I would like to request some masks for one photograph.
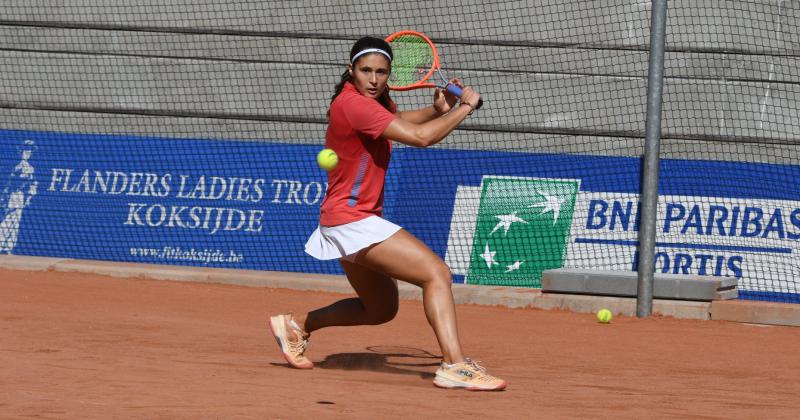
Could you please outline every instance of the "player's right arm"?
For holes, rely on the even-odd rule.
[[[474,109],[480,99],[480,95],[470,88],[464,88],[460,106],[439,117],[423,123],[416,123],[399,118],[392,121],[383,132],[383,136],[398,142],[415,147],[427,147],[438,143],[454,130]]]

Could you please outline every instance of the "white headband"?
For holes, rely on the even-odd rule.
[[[363,50],[356,54],[351,60],[351,64],[354,64],[357,59],[361,56],[370,53],[380,53],[387,57],[391,63],[392,59],[392,58],[388,52],[382,49],[376,48],[369,48],[364,50]]]

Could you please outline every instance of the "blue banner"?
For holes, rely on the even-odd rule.
[[[0,253],[146,263],[335,274],[343,272],[336,261],[317,261],[304,253],[304,242],[316,227],[327,180],[326,173],[317,167],[315,157],[322,145],[296,145],[277,142],[162,138],[0,130]],[[509,178],[527,191],[529,217],[516,224],[506,222],[504,232],[544,221],[546,215],[554,227],[562,215],[571,236],[552,240],[566,244],[560,265],[635,270],[641,162],[639,158],[396,147],[387,177],[384,216],[415,234],[451,265],[458,281],[470,281],[469,270],[487,262],[479,257],[487,244],[473,243],[475,237],[489,238],[497,229],[481,233],[476,221],[480,212],[492,208],[485,185],[499,188]],[[658,271],[738,277],[746,298],[800,302],[797,282],[799,268],[792,261],[800,231],[800,166],[694,160],[661,160],[659,187],[661,196]],[[545,189],[576,184],[569,213],[554,205],[567,199]],[[523,255],[507,263],[508,271],[524,267]],[[506,267],[501,260],[488,262],[489,269]],[[598,262],[594,256],[606,253],[615,256]]]
[[[175,139],[12,131],[1,131],[0,136],[0,172],[6,205],[9,195],[24,196],[24,206],[15,205],[18,223],[8,223],[4,236],[18,236],[0,252],[26,255],[248,269],[329,273],[340,272],[336,262],[319,262],[305,255],[303,246],[307,237],[317,226],[319,208],[326,189],[326,174],[315,166],[315,157],[318,147],[257,142]],[[24,183],[16,174],[23,166],[33,174]]]

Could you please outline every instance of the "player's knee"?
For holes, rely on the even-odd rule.
[[[369,317],[372,325],[377,325],[381,324],[386,323],[394,319],[398,312],[399,308],[399,302],[396,300],[387,302],[379,308],[376,308],[369,312]]]
[[[387,303],[387,306],[382,313],[382,317],[380,319],[381,323],[385,323],[390,321],[394,319],[398,313],[399,307],[399,302],[396,301],[391,303]]]
[[[452,273],[447,265],[443,262],[432,269],[431,280],[436,286],[450,288],[452,284]]]

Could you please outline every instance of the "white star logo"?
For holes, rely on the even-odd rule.
[[[493,229],[490,233],[490,235],[502,227],[504,228],[504,236],[507,235],[509,229],[514,222],[518,222],[527,224],[528,222],[516,216],[516,212],[512,212],[511,214],[505,215],[499,215],[493,216],[501,221],[493,228]]]
[[[520,261],[515,261],[515,263],[511,265],[506,266],[507,268],[508,269],[504,272],[507,273],[513,271],[519,270],[521,265],[524,263]]]
[[[548,212],[552,212],[554,217],[553,222],[554,226],[558,220],[561,207],[564,199],[559,197],[542,192],[537,189],[537,193],[543,197],[544,197],[544,201],[540,201],[536,203],[532,204],[528,206],[529,208],[534,207],[543,207],[539,214],[544,214]]]
[[[479,256],[486,262],[487,266],[487,268],[491,268],[493,264],[494,265],[500,265],[494,259],[496,252],[490,250],[488,243],[486,243],[484,253]]]

